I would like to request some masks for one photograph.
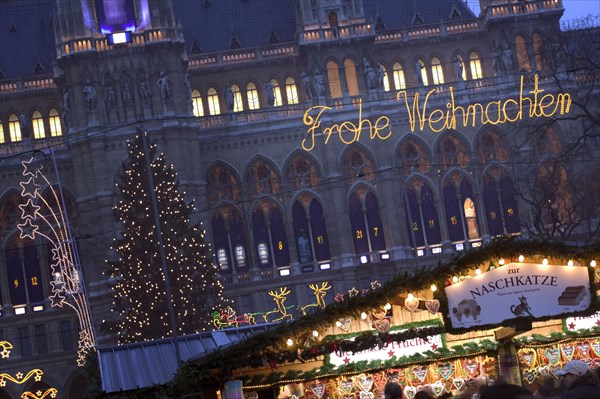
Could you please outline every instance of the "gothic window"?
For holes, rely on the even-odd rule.
[[[42,116],[42,115],[39,111],[35,111],[32,115],[32,126],[35,140],[36,139],[45,138],[45,133],[44,122]]]
[[[10,115],[9,116],[9,131],[10,141],[13,142],[18,142],[22,140],[21,128],[20,126],[19,119],[16,114],[12,114]]]
[[[346,78],[346,84],[348,91],[349,96],[359,96],[358,78],[357,80],[356,66],[353,60],[347,57],[344,61],[344,67]]]
[[[427,67],[424,61],[420,59],[418,59],[417,62],[420,66],[420,72],[419,70],[420,76],[424,86],[428,86],[429,83],[428,78],[427,71]]]
[[[258,92],[256,85],[252,82],[250,82],[247,86],[246,92],[249,110],[256,110],[260,108]]]
[[[390,83],[389,76],[387,70],[387,69],[383,64],[379,64],[379,68],[381,73],[383,74],[382,78],[383,84],[383,88],[386,92],[390,91]]]
[[[38,254],[38,248],[33,240],[25,239],[21,239],[16,235],[7,244],[5,250],[5,255],[10,299],[13,306],[25,305],[29,303],[44,303],[43,285]]]
[[[470,64],[471,78],[474,79],[482,79],[483,77],[481,63],[479,55],[475,52],[471,52],[469,58]],[[464,76],[464,71],[463,73],[463,78]]]
[[[57,137],[62,135],[62,130],[60,117],[58,112],[56,109],[52,108],[49,112],[49,119],[48,119],[50,130],[50,136],[53,137]]]
[[[295,201],[292,210],[292,214],[297,251],[298,258],[299,262],[303,264],[313,262],[313,260],[320,261],[330,260],[329,244],[322,207],[318,200],[313,198],[310,202],[307,215],[305,207],[299,200]],[[309,198],[304,201],[308,202]]]
[[[10,232],[17,228],[17,223],[21,223],[21,217],[22,213],[19,207],[27,201],[16,191],[10,191],[2,200],[0,203],[0,242],[2,242]]]
[[[237,84],[233,84],[230,88],[233,94],[234,106],[233,112],[240,112],[244,110],[244,108],[242,94],[238,85]]]
[[[547,64],[546,62],[544,50],[544,45],[541,34],[537,33],[533,33],[531,38],[535,61],[537,70],[542,70],[546,69]]]
[[[6,143],[5,142],[4,129],[2,121],[0,119],[0,144]]]
[[[247,258],[245,229],[244,222],[241,215],[238,210],[230,206],[219,208],[213,215],[212,222],[213,237],[215,250],[217,257],[218,267],[221,274],[232,274],[234,270],[237,272],[244,272],[249,270],[249,264]]]
[[[249,167],[246,173],[247,191],[250,197],[255,198],[261,195],[277,194],[280,190],[280,185],[279,178],[277,173],[270,163],[262,159],[258,159]]]
[[[277,205],[268,201],[264,201],[254,209],[252,214],[253,232],[260,268],[270,268],[274,265],[278,267],[287,266],[290,264],[289,246],[281,208]]]
[[[524,71],[529,71],[531,68],[529,60],[529,56],[527,46],[525,39],[522,36],[518,35],[515,38],[515,46],[519,70]]]
[[[400,148],[399,154],[402,164],[402,171],[405,177],[414,172],[425,173],[430,169],[430,164],[428,152],[423,147],[420,143],[414,140],[408,139],[403,142]]]
[[[396,90],[402,90],[406,88],[406,83],[404,71],[401,64],[399,62],[395,62],[393,66],[393,75],[394,83]]]
[[[240,198],[240,186],[235,173],[231,168],[221,163],[218,163],[211,168],[208,174],[207,189],[209,203],[213,204],[223,200],[238,201]]]
[[[288,184],[292,189],[297,190],[302,188],[313,187],[318,185],[320,178],[316,163],[312,159],[307,158],[300,154],[296,154],[289,162],[287,166],[285,175]]]
[[[406,187],[406,200],[407,226],[411,245],[418,247],[437,245],[441,243],[441,233],[436,203],[433,191],[429,185],[419,180],[415,180]]]
[[[500,136],[495,132],[491,130],[487,130],[478,137],[477,146],[482,162],[487,163],[494,161],[501,162],[505,162],[508,158],[508,150]]]
[[[327,64],[327,75],[331,98],[338,98],[342,97],[342,93],[339,73],[338,64],[334,61],[330,60]]]
[[[290,104],[298,104],[298,97],[297,88],[295,80],[291,77],[286,78],[286,89],[287,103]]]
[[[541,126],[532,136],[535,156],[539,158],[548,155],[558,155],[562,153],[562,146],[559,134],[550,126]]]
[[[374,176],[374,169],[373,162],[362,150],[355,148],[348,151],[344,157],[343,165],[345,170],[345,175],[351,179],[352,182],[358,179],[372,180]]]
[[[433,82],[435,85],[444,84],[444,79],[443,68],[440,59],[436,57],[433,57],[431,65],[432,72]]]
[[[440,169],[444,171],[453,166],[466,167],[470,161],[470,152],[467,146],[463,141],[452,135],[449,135],[440,141],[437,151],[438,161]]]
[[[200,92],[198,90],[194,89],[193,91],[192,89],[192,97],[193,113],[195,117],[203,117],[204,115],[204,109]]]
[[[207,97],[209,112],[210,115],[218,115],[221,113],[218,93],[216,89],[212,87],[211,86],[208,90],[208,95]]]
[[[280,88],[279,83],[276,79],[272,79],[270,83],[273,85],[274,99],[274,106],[282,106],[283,104],[281,90],[281,86]]]
[[[520,224],[516,199],[516,194],[511,180],[507,173],[497,168],[493,168],[484,176],[483,183],[483,194],[489,233],[492,236],[517,233],[520,231]]]
[[[477,214],[472,186],[467,179],[457,173],[445,180],[443,186],[443,195],[446,212],[446,220],[451,242],[457,242],[479,238],[479,229],[477,219]]]
[[[329,27],[335,28],[338,27],[338,17],[336,13],[334,12],[332,12],[328,14]]]
[[[349,202],[349,213],[351,226],[355,249],[357,255],[378,251],[382,251],[386,249],[385,239],[383,227],[380,215],[378,202],[376,197],[372,192],[360,187],[351,194]]]

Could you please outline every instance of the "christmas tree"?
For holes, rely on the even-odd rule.
[[[117,178],[119,202],[113,209],[115,216],[123,225],[121,237],[114,240],[113,248],[119,256],[115,261],[108,261],[114,299],[113,311],[119,314],[109,328],[118,335],[118,343],[127,343],[166,337],[172,335],[167,299],[166,280],[163,273],[158,236],[156,230],[151,189],[144,149],[144,133],[138,133],[134,139],[128,143],[128,157],[124,162]],[[217,268],[212,261],[208,246],[204,241],[205,233],[199,226],[190,224],[190,216],[194,209],[192,203],[187,203],[178,189],[179,183],[172,165],[167,165],[164,154],[156,155],[156,145],[148,144],[148,155],[154,188],[171,294],[178,334],[189,334],[205,330],[212,324],[211,312],[224,308],[223,287],[218,279]]]

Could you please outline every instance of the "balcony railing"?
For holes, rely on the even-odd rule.
[[[297,45],[293,43],[286,43],[284,44],[272,45],[261,47],[257,49],[245,49],[233,50],[203,55],[190,55],[189,58],[188,68],[193,69],[200,69],[229,64],[254,62],[263,59],[269,59],[293,56],[297,55]]]
[[[484,11],[484,17],[486,21],[494,19],[499,19],[509,17],[532,14],[540,12],[559,10],[563,10],[562,0],[536,0],[538,1],[514,2],[507,2],[504,4],[493,4],[486,7]]]
[[[356,38],[362,38],[376,35],[371,24],[363,23],[356,24],[336,27],[322,28],[304,31],[299,34],[299,40],[300,44],[308,44],[324,42],[329,42],[341,40],[346,40]]]

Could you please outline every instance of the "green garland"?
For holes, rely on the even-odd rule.
[[[600,337],[600,326],[596,326],[590,329],[583,329],[576,331],[569,331],[564,333],[560,332],[554,332],[546,336],[539,334],[533,334],[527,337],[518,337],[513,340],[517,348],[525,346],[549,344],[565,340],[579,338],[587,338]]]

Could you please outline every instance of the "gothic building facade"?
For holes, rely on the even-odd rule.
[[[37,367],[45,371],[43,381],[0,387],[0,399],[20,396],[22,390],[54,385],[62,398],[80,398],[85,380],[76,363],[79,325],[73,309],[51,307],[52,253],[43,238],[25,238],[18,228],[26,202],[22,161],[33,159],[43,165],[49,184],[39,188],[42,197],[60,182],[61,194],[42,206],[46,215],[61,201],[77,244],[97,345],[115,343],[101,323],[111,317],[112,298],[103,265],[114,255],[109,248],[120,227],[111,213],[115,200],[115,176],[126,155],[126,142],[141,128],[174,165],[187,198],[196,202],[195,219],[204,223],[228,297],[233,299],[237,313],[265,313],[275,306],[267,291],[288,287],[287,305],[305,306],[316,300],[309,284],[328,282],[332,288],[323,301],[330,303],[335,292],[370,288],[374,279],[382,282],[402,270],[431,265],[459,251],[477,247],[499,235],[530,235],[549,229],[560,235],[583,214],[578,198],[583,196],[593,211],[600,203],[598,181],[574,178],[598,169],[597,124],[584,129],[573,113],[598,112],[596,76],[584,71],[585,57],[575,62],[569,56],[570,42],[584,43],[598,28],[560,29],[561,0],[507,1],[481,0],[481,15],[474,15],[462,1],[316,0],[119,0],[10,0],[0,3],[0,255],[0,338],[14,345],[10,359],[0,360],[0,369],[12,374]],[[577,222],[572,238],[587,239],[595,228]],[[576,155],[565,160],[560,156],[576,145]],[[538,101],[536,92],[554,95]]]

